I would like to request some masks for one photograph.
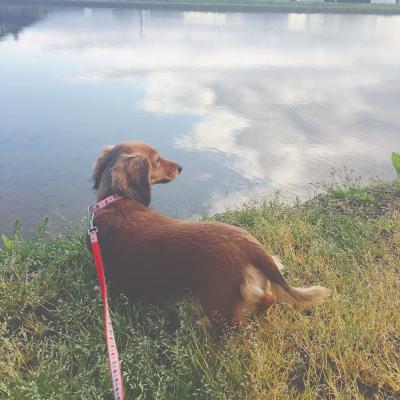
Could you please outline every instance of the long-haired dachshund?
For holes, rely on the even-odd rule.
[[[98,201],[116,193],[123,198],[98,211],[95,216],[95,224],[98,228],[107,279],[113,292],[143,297],[150,299],[189,289],[198,297],[206,314],[211,321],[222,320],[230,324],[246,325],[254,312],[267,310],[275,298],[291,304],[310,306],[318,303],[330,293],[325,287],[294,288],[289,286],[281,275],[277,259],[271,257],[254,237],[241,228],[221,223],[209,223],[177,220],[160,214],[149,208],[152,184],[172,181],[183,169],[178,163],[162,158],[156,150],[142,142],[128,141],[114,146],[105,147],[94,168],[93,177]]]

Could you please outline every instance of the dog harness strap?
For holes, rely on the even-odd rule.
[[[98,229],[93,224],[93,219],[95,211],[99,210],[114,201],[121,199],[121,197],[113,195],[107,198],[93,206],[89,207],[89,210],[92,214],[91,226],[88,232],[90,239],[92,251],[103,301],[103,305],[104,325],[106,341],[106,349],[108,356],[109,367],[111,374],[114,397],[115,400],[124,400],[124,389],[121,365],[120,364],[119,356],[116,344],[110,315],[108,306],[106,285],[104,269],[101,252],[98,239]]]

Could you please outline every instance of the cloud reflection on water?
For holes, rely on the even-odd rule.
[[[228,205],[232,206],[255,195],[282,188],[295,193],[304,193],[307,183],[326,179],[331,168],[346,164],[360,172],[393,176],[389,162],[390,152],[399,147],[400,119],[398,109],[400,90],[398,75],[400,68],[400,17],[354,15],[248,14],[223,14],[190,12],[122,11],[93,10],[79,13],[75,11],[58,14],[20,34],[18,45],[8,42],[9,50],[15,47],[43,58],[57,57],[69,66],[62,73],[62,78],[69,83],[86,81],[131,80],[139,82],[143,90],[141,98],[131,107],[159,117],[193,116],[193,124],[185,133],[174,138],[176,148],[194,152],[215,152],[223,156],[221,166],[210,171],[204,164],[203,182],[209,182],[207,197],[201,200],[205,209],[216,212]]]
[[[347,164],[371,174],[387,163],[388,156],[398,143],[399,118],[394,109],[396,102],[386,104],[383,98],[378,105],[367,91],[384,87],[395,82],[400,61],[400,51],[393,53],[393,47],[400,49],[398,42],[392,42],[400,32],[398,25],[384,17],[361,16],[350,18],[345,15],[301,15],[295,14],[257,17],[257,24],[252,24],[254,16],[201,13],[182,13],[182,23],[193,27],[183,35],[181,24],[176,22],[159,32],[150,15],[145,31],[144,45],[91,49],[91,58],[106,64],[104,75],[118,76],[118,68],[123,68],[121,76],[144,80],[145,96],[137,105],[146,111],[157,114],[189,114],[202,117],[187,134],[175,140],[176,146],[189,150],[218,151],[228,156],[225,165],[246,179],[257,180],[258,184],[252,184],[251,195],[273,189],[284,188],[299,193],[304,193],[304,185],[309,182],[325,179],[330,168]],[[214,205],[214,211],[218,211],[234,199],[247,199],[249,192],[248,188],[218,201],[219,191],[217,187],[207,203]],[[380,121],[385,121],[385,140],[379,142]],[[221,36],[220,25],[225,28]],[[386,67],[384,76],[381,67]]]

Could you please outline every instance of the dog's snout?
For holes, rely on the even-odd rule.
[[[183,167],[179,165],[177,166],[178,174],[180,174],[182,172],[183,168]]]

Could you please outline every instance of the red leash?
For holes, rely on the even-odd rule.
[[[96,267],[99,284],[103,301],[104,325],[106,340],[106,347],[111,375],[114,395],[115,400],[124,400],[124,389],[121,365],[120,366],[119,356],[115,340],[111,319],[108,306],[105,276],[101,252],[98,240],[98,229],[93,224],[95,212],[113,202],[122,198],[120,196],[112,195],[92,206],[88,208],[91,215],[91,223],[88,232],[90,239],[93,256]]]

